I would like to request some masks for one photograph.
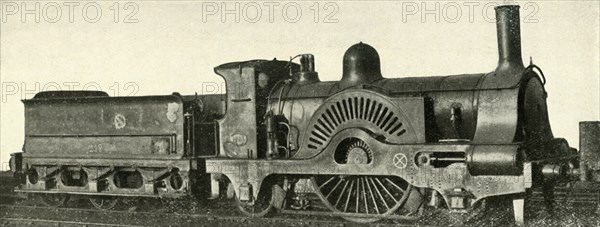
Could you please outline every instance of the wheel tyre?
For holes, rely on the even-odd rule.
[[[250,217],[262,217],[268,214],[273,210],[274,206],[274,201],[281,199],[280,190],[277,188],[281,188],[275,184],[270,184],[264,181],[257,198],[251,203],[245,202],[240,201],[237,195],[234,196],[238,207],[241,212]]]
[[[111,210],[115,208],[119,202],[119,200],[115,198],[105,197],[91,197],[93,198],[89,198],[90,203],[97,209],[102,210]]]

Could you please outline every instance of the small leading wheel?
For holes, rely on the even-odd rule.
[[[43,194],[37,195],[40,199],[41,203],[49,207],[59,207],[64,205],[68,199],[70,197],[66,194],[50,193],[46,194]]]
[[[96,208],[100,210],[110,210],[114,208],[118,203],[119,202],[116,198],[110,197],[99,196],[96,196],[89,198],[90,203]]]
[[[236,200],[239,210],[246,215],[252,217],[262,217],[269,213],[273,207],[273,202],[274,194],[272,193],[274,185],[265,187],[261,187],[261,189],[259,192],[258,198],[250,202],[240,201],[237,195],[234,196]]]

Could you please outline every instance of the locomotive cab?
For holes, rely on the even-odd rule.
[[[219,144],[220,150],[217,157],[247,159],[262,159],[267,157],[266,146],[266,134],[267,128],[265,124],[265,116],[267,116],[267,106],[269,101],[266,97],[270,95],[274,87],[283,83],[289,83],[286,79],[289,75],[290,70],[297,70],[298,66],[289,62],[273,60],[272,61],[262,60],[230,63],[219,66],[215,68],[215,73],[224,78],[227,86],[227,98],[226,105],[227,113],[222,119],[218,120],[220,130],[219,135],[220,140]]]

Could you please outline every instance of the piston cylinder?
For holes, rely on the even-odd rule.
[[[523,151],[520,145],[476,145],[467,152],[467,165],[470,174],[475,176],[480,175],[518,175],[522,173],[523,167]]]

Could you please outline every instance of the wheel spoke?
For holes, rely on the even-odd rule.
[[[333,188],[326,196],[326,198],[330,198],[329,197],[337,188],[342,182],[343,180],[340,179]]]
[[[366,191],[364,183],[364,178],[359,178],[361,183],[362,189],[362,193],[364,201],[365,209],[366,213],[369,214],[368,202],[366,196]]]
[[[355,213],[359,213],[359,205],[360,193],[359,195],[360,187],[360,180],[358,179],[354,180],[357,182],[356,187],[356,199],[355,206],[356,210],[355,208]]]
[[[375,200],[375,196],[372,191],[371,188],[369,181],[368,177],[367,179],[366,177],[364,180],[366,184],[369,191],[369,193],[371,196],[371,197],[375,210],[378,214],[380,213],[376,202]]]
[[[375,178],[376,181],[379,185],[380,183],[380,185],[388,195],[389,197],[390,195],[390,198],[396,202],[399,202],[394,198],[393,193],[392,195],[389,191],[378,178]]]
[[[385,206],[387,209],[388,211],[390,208],[385,199],[378,188],[374,181],[371,179],[369,179],[373,185],[377,193],[383,202]]]
[[[403,189],[399,186],[397,185],[389,179],[388,178],[384,179],[396,188],[401,191],[405,190]]]
[[[347,209],[350,199],[352,193],[352,189],[354,184],[354,181],[352,181],[350,185],[350,187],[348,193],[348,194],[344,208],[344,212],[348,211],[347,210]]]
[[[337,198],[336,202],[334,206],[337,207],[338,204],[343,196],[343,194],[349,182],[347,181],[346,181],[342,190],[339,195],[338,200]]]
[[[332,177],[320,186],[318,187],[322,188],[335,179],[335,177]]]

